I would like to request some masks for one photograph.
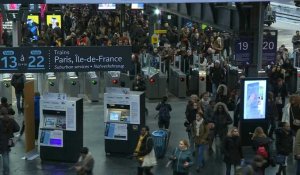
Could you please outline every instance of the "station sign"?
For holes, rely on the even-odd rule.
[[[130,46],[114,46],[110,47],[26,47],[4,48],[0,48],[0,72],[3,73],[32,73],[55,72],[78,72],[101,71],[125,71],[130,70],[132,66],[131,59],[132,51]]]
[[[241,37],[235,41],[235,60],[237,63],[239,65],[246,62],[250,63],[252,58],[253,52],[253,39],[250,37]]]
[[[277,50],[277,37],[278,33],[277,30],[265,30],[263,35],[262,52],[262,64],[265,65],[272,63],[273,62],[274,64],[276,60]],[[246,63],[246,62],[250,63],[252,62],[253,48],[253,38],[244,36],[246,37],[241,37],[235,41],[235,60],[239,66],[242,63]]]

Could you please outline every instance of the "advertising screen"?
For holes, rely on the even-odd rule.
[[[40,20],[39,15],[35,14],[29,14],[27,17],[27,26],[28,30],[32,33],[32,40],[38,40],[39,30],[39,22],[40,24],[39,18]]]
[[[4,4],[4,6],[5,10],[12,11],[18,11],[20,7],[21,4]]]
[[[116,9],[116,4],[99,4],[98,7],[99,10],[111,10]]]
[[[144,4],[142,3],[135,3],[131,4],[131,9],[144,9]]]
[[[59,14],[47,14],[46,17],[46,22],[48,26],[51,24],[52,24],[52,28],[54,29],[57,25],[61,28],[62,22],[62,16]]]
[[[244,120],[259,119],[265,119],[266,109],[266,104],[267,84],[267,80],[245,80],[244,83],[244,101],[243,112],[244,110],[243,118]]]

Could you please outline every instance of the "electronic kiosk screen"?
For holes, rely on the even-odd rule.
[[[121,111],[111,111],[109,115],[109,120],[112,121],[119,121],[121,117]]]
[[[265,119],[266,111],[266,106],[267,98],[266,100],[267,90],[267,81],[266,79],[262,79],[260,80],[245,80],[244,83],[244,93],[243,110],[244,108],[243,118],[244,120],[261,119]]]

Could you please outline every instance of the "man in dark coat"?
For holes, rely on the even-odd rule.
[[[13,75],[11,80],[11,84],[15,89],[15,95],[17,100],[17,104],[18,114],[20,114],[24,112],[23,110],[24,98],[24,92],[23,92],[25,84],[26,78],[24,74],[22,73],[16,73],[14,74]],[[22,98],[22,105],[21,102],[21,96]]]

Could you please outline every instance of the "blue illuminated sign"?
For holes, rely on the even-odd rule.
[[[130,70],[132,66],[131,61],[131,53],[132,55],[131,47],[127,46],[114,46],[112,47],[33,47],[11,48],[0,48],[0,72],[9,73],[17,72],[21,73],[56,72],[78,72],[82,71],[86,72],[93,71],[123,71]]]

